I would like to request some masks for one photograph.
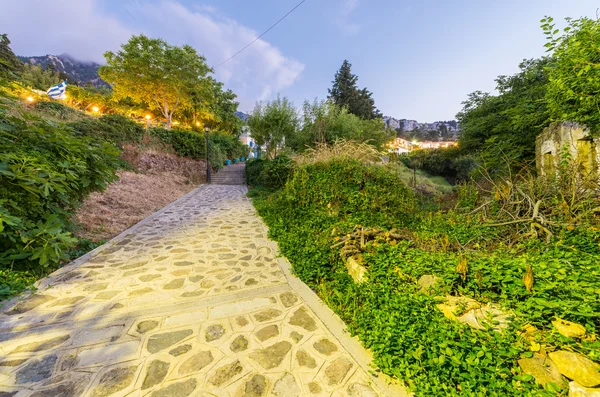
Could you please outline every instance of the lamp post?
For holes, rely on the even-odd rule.
[[[204,127],[205,131],[206,145],[206,167],[207,183],[210,184],[211,182],[211,173],[209,159],[209,131],[210,129],[208,124],[205,124]]]

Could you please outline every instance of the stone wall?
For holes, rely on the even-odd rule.
[[[600,173],[600,138],[593,139],[588,128],[577,123],[569,122],[553,123],[536,137],[536,164],[539,175],[545,175],[556,172],[563,151],[568,151],[572,160],[577,162],[581,171],[587,174],[593,172]]]

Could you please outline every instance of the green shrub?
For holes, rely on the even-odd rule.
[[[452,182],[469,180],[473,172],[477,166],[477,162],[473,156],[465,154],[458,148],[442,148],[431,150],[418,150],[397,156],[399,160],[408,167],[420,169],[431,175],[436,175],[444,177]]]
[[[181,156],[202,160],[206,159],[206,138],[204,134],[188,130],[176,129],[169,130],[162,128],[155,127],[150,129],[150,134],[158,138],[164,143],[171,145],[177,154]],[[233,136],[219,133],[211,133],[209,137],[210,152],[209,159],[212,168],[218,169],[223,167],[226,159],[238,158],[247,155],[247,146]]]
[[[134,121],[130,118],[119,114],[108,114],[100,117],[99,121],[112,127],[119,133],[119,142],[140,142],[144,134],[144,127]]]
[[[77,117],[80,114],[76,110],[59,102],[53,101],[46,101],[42,100],[36,102],[33,108],[39,112],[47,114],[55,118],[62,120],[70,120]]]
[[[174,129],[170,130],[158,127],[155,127],[150,129],[150,134],[159,138],[163,142],[172,146],[176,153],[181,156],[197,159],[206,159],[206,141],[204,135],[191,131]]]
[[[539,331],[536,342],[553,349],[568,349],[600,362],[600,342],[593,336],[583,340],[567,338],[558,334],[550,322],[557,317],[582,324],[592,336],[600,328],[600,295],[593,292],[599,289],[600,272],[596,264],[600,257],[600,235],[597,218],[591,219],[584,205],[576,215],[564,210],[566,219],[576,216],[581,225],[558,227],[561,217],[549,215],[548,207],[538,207],[555,234],[551,242],[529,237],[514,238],[515,230],[529,229],[528,223],[500,222],[474,210],[491,201],[505,200],[502,216],[512,219],[522,216],[508,211],[523,204],[511,198],[479,197],[485,192],[470,184],[462,184],[452,202],[442,204],[459,210],[440,211],[429,202],[415,199],[413,194],[387,167],[337,160],[298,167],[282,189],[276,191],[252,190],[256,207],[268,226],[270,236],[277,240],[281,253],[291,261],[295,273],[340,315],[349,328],[374,355],[374,363],[382,372],[402,380],[419,396],[566,396],[566,390],[541,389],[530,375],[523,374],[517,361],[540,348],[519,335],[524,324],[534,325]],[[483,303],[493,303],[512,315],[512,320],[502,332],[479,330],[446,318],[436,306],[445,295],[466,296]],[[390,241],[385,238],[367,242],[356,259],[366,267],[366,280],[360,284],[353,283],[340,256],[344,236],[363,227],[372,227],[385,231],[397,227],[399,239]],[[435,275],[439,281],[432,295],[419,293],[418,279],[425,274]],[[262,174],[268,162],[254,163],[247,164],[255,179]],[[535,281],[531,291],[524,285],[523,277],[528,266],[532,267]],[[461,258],[468,258],[468,267],[464,278],[456,269]],[[542,188],[520,186],[520,196]],[[533,178],[522,183],[539,184]],[[551,200],[548,194],[545,199],[551,207]]]
[[[262,171],[263,171],[266,160],[259,158],[251,159],[246,162],[245,168],[246,182],[249,186],[256,187],[261,186],[260,177]]]
[[[103,140],[75,134],[72,128],[33,119],[24,120],[0,114],[0,268],[26,269],[55,268],[65,256],[66,250],[76,242],[70,232],[70,219],[74,209],[90,192],[104,189],[108,183],[116,179],[115,171],[118,167],[119,151],[115,146]]]
[[[290,157],[284,155],[280,155],[271,160],[265,161],[264,166],[259,178],[259,185],[271,189],[278,189],[283,187],[288,179],[291,175],[293,170],[293,163]]]

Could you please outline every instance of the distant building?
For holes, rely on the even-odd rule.
[[[406,153],[414,150],[425,149],[430,149],[447,148],[458,145],[456,141],[426,141],[420,142],[416,141],[412,142],[401,138],[396,138],[394,141],[390,142],[389,147],[392,150],[397,153]]]

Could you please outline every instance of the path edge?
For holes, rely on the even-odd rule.
[[[31,290],[25,291],[10,299],[0,303],[0,310],[4,311],[10,308],[23,299],[35,294],[44,289],[46,289],[60,276],[75,269],[86,262],[92,257],[98,254],[118,242],[122,240],[128,235],[134,232],[140,227],[153,220],[169,209],[175,206],[189,197],[204,189],[208,184],[204,183],[189,192],[163,207],[147,217],[120,233],[103,244],[59,268],[45,277],[39,280],[34,283],[35,290]]]
[[[272,250],[290,286],[305,302],[329,331],[340,343],[366,373],[370,375],[369,379],[383,393],[388,396],[401,397],[413,396],[401,382],[394,379],[383,373],[379,373],[375,376],[373,375],[373,368],[369,366],[373,359],[373,355],[369,350],[363,347],[358,338],[350,336],[342,319],[331,309],[301,280],[293,274],[292,266],[288,259],[280,253],[278,243],[269,238],[269,242]]]

